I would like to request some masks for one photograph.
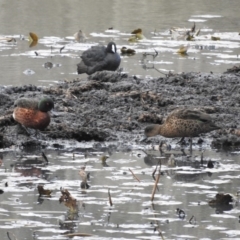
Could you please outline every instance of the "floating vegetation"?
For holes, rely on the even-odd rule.
[[[48,62],[44,63],[43,67],[44,65],[44,68],[49,69],[53,68],[53,63],[51,62]]]
[[[1,202],[1,210],[3,214],[9,214],[3,210],[12,209],[21,206],[21,211],[14,213],[14,221],[5,219],[7,226],[20,227],[27,231],[26,222],[30,222],[32,227],[38,228],[38,233],[40,237],[57,235],[71,237],[95,235],[98,228],[98,235],[100,239],[109,235],[115,218],[121,219],[122,223],[116,228],[115,232],[127,237],[130,231],[134,231],[136,236],[142,236],[144,229],[152,229],[144,233],[149,239],[154,234],[162,239],[174,237],[177,232],[168,230],[169,226],[184,230],[185,235],[190,234],[189,228],[198,228],[197,222],[207,218],[209,222],[206,227],[213,225],[223,227],[229,222],[238,221],[237,213],[232,212],[229,218],[220,224],[215,214],[215,210],[219,217],[225,217],[224,212],[235,207],[232,203],[230,194],[215,194],[216,188],[221,188],[228,185],[228,181],[216,182],[218,178],[237,180],[240,168],[236,169],[234,161],[225,162],[224,158],[220,159],[220,152],[210,156],[216,168],[207,168],[207,164],[210,160],[207,152],[203,152],[195,151],[195,160],[184,160],[184,156],[180,150],[170,154],[171,150],[164,149],[164,153],[160,153],[159,147],[150,148],[151,155],[147,151],[135,150],[128,152],[111,152],[111,167],[104,168],[99,165],[99,159],[107,150],[95,152],[91,150],[79,149],[72,152],[56,152],[54,155],[52,150],[44,150],[44,154],[48,161],[45,160],[41,151],[36,155],[22,157],[15,165],[14,171],[0,169],[0,177],[3,183],[1,188],[4,192],[2,196],[9,199]],[[86,169],[92,172],[91,190],[85,191],[80,189],[79,182],[88,183],[89,175]],[[146,164],[144,158],[146,154],[152,157],[153,165]],[[216,196],[208,205],[206,200],[209,194]],[[67,210],[62,213],[61,205],[55,205],[59,201]],[[104,219],[109,224],[103,226],[99,224]],[[35,186],[37,186],[39,196],[36,200]],[[234,168],[233,176],[228,175],[229,170]],[[59,218],[59,226],[56,226],[56,218]],[[63,185],[60,191],[53,191]],[[192,236],[200,236],[195,231]],[[5,154],[2,158],[6,165]],[[11,239],[15,239],[9,230]],[[24,165],[20,162],[29,161]],[[44,223],[48,217],[48,224]],[[79,168],[79,164],[85,164]],[[208,172],[212,170],[212,176]],[[222,208],[222,204],[228,207]],[[24,208],[27,202],[27,209]],[[217,164],[218,160],[222,164]],[[50,172],[47,176],[46,171]]]
[[[221,37],[212,36],[211,35],[211,40],[216,41],[222,40],[219,38]]]
[[[37,45],[38,41],[38,37],[35,33],[31,32],[29,34],[29,47],[33,47]]]
[[[133,34],[142,34],[142,30],[143,29],[139,28],[134,30],[130,33]]]
[[[52,190],[46,189],[44,189],[44,186],[40,185],[39,184],[37,188],[40,196],[46,195],[44,196],[51,196]]]
[[[102,155],[100,158],[101,161],[103,166],[106,166],[104,167],[108,166],[107,162],[106,162],[109,157],[110,156]]]
[[[68,208],[70,213],[77,213],[78,211],[78,206],[77,201],[70,193],[67,189],[61,189],[61,193],[62,193],[61,197],[59,198],[59,202],[62,203],[62,201],[67,208]]]
[[[188,50],[190,46],[191,45],[186,45],[188,46],[181,46],[177,51],[177,53],[184,55],[186,55]]]
[[[143,35],[142,30],[143,29],[139,28],[134,30],[130,33],[134,35],[132,36],[127,40],[130,42],[137,42],[138,40],[142,40],[147,38]]]
[[[30,69],[26,69],[23,73],[26,75],[32,75],[36,73],[34,71]]]

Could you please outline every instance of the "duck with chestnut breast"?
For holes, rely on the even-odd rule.
[[[23,126],[27,128],[32,128],[38,130],[43,130],[49,125],[50,121],[50,116],[48,112],[54,107],[54,104],[52,99],[48,97],[45,97],[40,100],[33,99],[27,98],[21,98],[19,99],[14,103],[15,107],[13,113],[13,117],[15,121],[19,123]]]

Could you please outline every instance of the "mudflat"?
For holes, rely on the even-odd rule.
[[[107,71],[97,72],[87,77],[83,80],[75,79],[68,82],[61,82],[51,87],[40,87],[32,85],[16,86],[0,86],[0,148],[5,148],[13,145],[26,143],[33,144],[32,138],[13,120],[12,115],[15,100],[21,97],[32,98],[40,98],[47,95],[54,100],[54,111],[51,115],[51,123],[46,129],[37,135],[37,139],[43,139],[50,145],[57,139],[65,139],[77,141],[125,141],[129,143],[138,143],[143,135],[144,128],[149,124],[155,123],[162,124],[169,112],[179,107],[185,107],[202,110],[209,114],[222,129],[205,134],[202,139],[210,138],[213,146],[218,148],[236,146],[240,146],[240,127],[239,123],[240,115],[240,70],[237,66],[222,74],[188,72],[190,73],[170,74],[157,78],[143,79],[120,72],[111,72]],[[158,136],[147,141],[160,142]]]

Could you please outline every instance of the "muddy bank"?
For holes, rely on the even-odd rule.
[[[38,87],[30,85],[16,87],[6,86],[0,86],[0,148],[3,148],[18,144],[33,144],[34,141],[14,122],[11,115],[13,111],[14,101],[20,97],[26,97],[39,98],[44,95],[48,95],[54,100],[55,106],[50,125],[37,137],[46,140],[66,139],[80,141],[104,141],[139,142],[143,135],[143,131],[144,127],[151,123],[162,123],[169,112],[178,107],[188,107],[202,109],[209,113],[223,129],[213,132],[204,135],[203,140],[210,136],[213,146],[220,148],[226,146],[240,146],[240,140],[239,112],[240,98],[240,76],[239,71],[231,71],[222,74],[200,73],[186,73],[163,76],[153,79],[141,79],[135,76],[130,76],[124,73],[116,72],[99,72],[94,74],[83,80],[74,80],[70,82],[62,82],[54,86],[48,87]],[[148,140],[151,142],[159,142],[160,137],[156,137]],[[198,143],[197,138],[193,142]]]

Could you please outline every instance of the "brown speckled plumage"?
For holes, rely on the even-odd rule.
[[[202,133],[206,133],[221,128],[214,124],[209,114],[207,114],[201,111],[186,109],[177,109],[170,113],[162,125],[158,125],[156,124],[148,126],[145,130],[145,136],[150,137],[157,135],[161,135],[167,138],[182,137],[195,137]]]

